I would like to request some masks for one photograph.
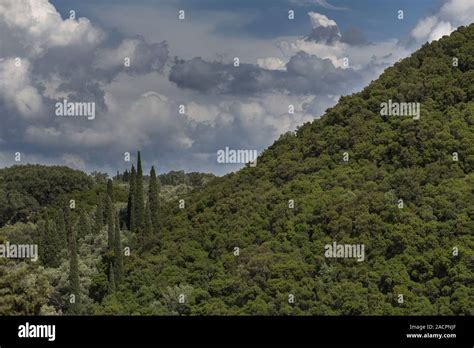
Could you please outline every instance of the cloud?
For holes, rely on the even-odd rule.
[[[436,14],[426,17],[419,21],[410,34],[416,43],[422,43],[440,39],[443,35],[448,35],[458,27],[458,26],[470,24],[474,18],[474,2],[471,0],[449,0],[444,3]]]
[[[308,14],[310,18],[311,22],[313,28],[337,26],[336,22],[334,20],[330,20],[327,16],[314,12],[309,12]]]
[[[307,14],[313,21],[313,25],[315,26],[309,36],[290,40],[285,39],[276,43],[285,57],[289,57],[286,62],[297,53],[302,51],[323,59],[329,59],[335,67],[342,68],[346,68],[345,61],[347,58],[350,68],[361,72],[364,77],[364,81],[369,81],[377,76],[387,66],[402,58],[406,57],[411,51],[399,43],[397,39],[386,40],[379,42],[368,42],[360,30],[353,27],[346,29],[342,35],[335,20],[330,19],[325,16],[311,12]],[[376,65],[380,69],[373,69]]]
[[[332,45],[338,42],[342,42],[351,45],[367,45],[369,44],[361,30],[355,27],[348,27],[342,34],[336,22],[321,14],[313,12],[309,12],[308,15],[310,18],[312,25],[312,31],[306,39],[308,41]]]
[[[207,62],[200,58],[194,58],[190,60],[179,60],[172,68],[169,79],[181,88],[189,88],[204,93],[247,95],[252,95],[275,91],[292,93],[300,95],[329,93],[334,94],[347,93],[351,89],[348,87],[361,77],[351,69],[343,69],[335,67],[329,59],[322,59],[316,56],[301,51],[294,55],[286,65],[286,71],[268,70],[249,64],[241,64],[238,68],[231,64],[226,64],[219,62]]]
[[[337,25],[335,21],[330,19],[324,15],[314,12],[309,12],[308,14],[313,28],[311,33],[306,39],[306,41],[311,41],[315,42],[328,44],[332,44],[337,41],[341,41],[341,34]]]
[[[274,57],[279,53],[277,47],[267,38],[250,36],[247,34],[242,36],[236,35],[229,37],[229,33],[236,28],[243,29],[254,20],[254,15],[247,11],[231,10],[226,9],[226,3],[218,6],[219,10],[203,10],[198,1],[195,6],[189,7],[184,0],[181,5],[176,1],[160,1],[148,6],[143,4],[143,0],[133,2],[113,2],[113,5],[105,5],[98,10],[95,5],[89,7],[105,26],[114,28],[131,36],[137,34],[141,35],[149,42],[158,42],[165,41],[169,44],[170,55],[179,57],[183,59],[190,59],[194,57],[201,57],[206,60],[223,59],[232,59],[237,56],[243,61],[256,62],[258,58],[262,58],[262,52]],[[181,9],[186,9],[188,14],[185,21],[177,21],[177,11]]]
[[[82,18],[75,20],[69,19],[63,20],[52,4],[45,0],[5,0],[0,3],[0,29],[3,55],[7,49],[15,48],[15,51],[21,55],[31,57],[41,56],[44,52],[53,47],[64,47],[76,45],[85,46],[96,46],[105,39],[105,35],[103,31],[93,26],[88,19]]]
[[[46,0],[3,0],[0,4],[0,58],[4,59],[0,72],[6,87],[1,96],[9,110],[14,105],[22,117],[33,117],[41,111],[45,114],[51,111],[51,107],[57,98],[67,98],[74,101],[95,102],[100,109],[105,110],[104,94],[102,88],[103,84],[109,82],[120,73],[140,74],[162,70],[168,58],[168,48],[166,42],[149,44],[141,37],[121,38],[114,48],[112,39],[106,31],[93,25],[87,18],[71,19],[62,19],[55,7]],[[11,60],[20,57],[22,66],[13,70]],[[131,57],[131,66],[127,69],[122,65],[125,57]]]
[[[27,59],[21,60],[11,59],[0,59],[0,98],[2,99],[7,111],[16,111],[21,118],[29,119],[39,117],[40,113],[43,109],[43,104],[42,99],[38,91],[32,84],[30,76],[31,64]]]
[[[71,154],[65,153],[61,158],[65,165],[69,167],[74,169],[83,170],[83,171],[87,169],[87,167],[86,163],[82,157],[76,154]]]
[[[438,16],[444,19],[449,19],[451,23],[455,26],[466,25],[472,23],[474,16],[474,3],[469,0],[449,0],[442,6]]]
[[[155,120],[142,120],[145,128],[139,129],[142,133],[133,131],[139,123],[134,123],[138,113],[145,115],[148,111],[144,105],[146,97],[139,97],[117,111],[112,96],[107,95],[108,86],[121,75],[138,76],[155,73],[162,73],[168,59],[168,47],[166,42],[149,43],[141,36],[127,37],[119,33],[110,34],[107,30],[92,24],[88,18],[63,19],[52,4],[45,0],[1,0],[0,5],[0,113],[3,125],[0,129],[2,148],[7,159],[16,151],[20,151],[30,160],[35,159],[42,163],[64,164],[83,169],[94,163],[104,167],[111,164],[103,155],[113,153],[113,146],[124,142],[129,151],[135,151],[142,143],[154,141],[149,136],[149,129],[153,129]],[[92,122],[83,119],[57,118],[54,113],[54,103],[65,98],[72,101],[96,102],[97,119]],[[161,129],[176,136],[176,143],[169,137],[169,144],[189,147],[193,140],[182,136],[182,131],[173,132],[169,129],[173,127],[179,130],[180,125],[171,120],[170,125]],[[130,67],[124,67],[124,57],[130,57]],[[131,93],[127,86],[122,86],[126,93]],[[113,108],[114,114],[108,111],[109,106]],[[159,117],[155,111],[153,117]]]
[[[280,58],[276,57],[268,57],[266,58],[261,58],[257,59],[257,65],[264,69],[273,70],[284,70],[286,69],[285,64]]]
[[[342,32],[341,38],[341,42],[345,43],[352,46],[359,46],[368,45],[370,44],[367,40],[363,32],[359,29],[355,27],[350,27],[348,28]]]
[[[443,21],[435,16],[431,16],[421,20],[411,32],[411,36],[418,41],[426,41],[430,42],[438,39],[445,35],[449,35],[454,29],[449,22]]]
[[[307,6],[316,5],[326,9],[333,10],[347,10],[349,9],[345,7],[341,7],[330,4],[328,1],[324,0],[290,0],[290,3],[300,6]]]
[[[147,44],[145,40],[141,37],[137,37],[133,39],[124,39],[117,47],[111,48],[104,48],[98,51],[95,57],[93,65],[97,69],[105,71],[112,71],[116,73],[124,70],[125,59],[127,59],[127,67],[126,71],[130,73],[146,73],[152,71],[162,71],[168,58],[168,44],[165,42],[151,44]]]

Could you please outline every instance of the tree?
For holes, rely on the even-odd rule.
[[[135,207],[136,184],[136,172],[134,166],[132,165],[131,169],[130,180],[128,200],[127,209],[127,225],[129,230],[131,231],[135,231],[136,222]]]
[[[80,215],[79,222],[77,227],[78,233],[78,238],[82,238],[91,233],[91,227],[89,219],[85,210],[83,208],[80,213]]]
[[[70,299],[70,303],[69,312],[72,314],[80,314],[80,291],[78,259],[77,248],[77,238],[71,217],[69,212],[67,209],[66,219],[66,223],[68,232],[69,240],[69,253],[70,271],[69,275]]]
[[[109,272],[108,285],[108,293],[110,294],[114,292],[115,292],[116,288],[115,278],[114,271],[112,264],[112,262],[109,262],[108,267]]]
[[[114,201],[113,186],[113,182],[110,178],[107,182],[107,194],[110,198],[113,203]]]
[[[145,217],[145,227],[143,233],[143,239],[144,241],[150,238],[153,232],[153,225],[151,216],[150,205],[149,201],[148,200],[146,205],[145,212],[146,210]]]
[[[95,229],[94,229],[96,234],[99,234],[103,227],[103,215],[104,217],[103,210],[102,199],[99,193],[97,196],[97,205],[95,217]]]
[[[144,203],[143,180],[143,175],[140,150],[138,153],[137,164],[136,184],[135,205],[135,209],[136,225],[135,227],[136,231],[143,230],[145,223],[145,210]]]
[[[108,251],[112,251],[114,248],[114,233],[115,235],[114,227],[114,223],[115,217],[113,204],[109,196],[107,196],[107,208],[106,213],[107,221],[108,241]]]
[[[39,233],[40,237],[39,248],[40,259],[45,267],[50,267],[55,268],[59,267],[60,263],[61,240],[58,234],[56,229],[56,225],[51,221],[46,212],[43,216],[44,220],[39,222]]]
[[[32,214],[38,212],[40,208],[58,201],[61,196],[77,191],[89,190],[95,184],[91,177],[82,172],[65,167],[57,166],[28,165],[16,165],[9,168],[0,169],[0,227],[7,223],[14,223],[17,221],[21,221],[25,222],[29,220]]]
[[[153,226],[154,233],[158,232],[159,214],[159,190],[160,186],[157,179],[155,169],[153,165],[150,172],[150,179],[148,196],[151,214],[151,219]]]
[[[0,287],[1,291],[0,302],[0,315],[12,316],[17,315],[41,315],[44,308],[47,307],[54,290],[53,286],[49,283],[47,274],[43,267],[38,267],[33,263],[8,261],[10,262],[0,264]]]
[[[119,222],[119,218],[118,214],[116,215],[115,226],[114,251],[114,266],[115,276],[114,278],[117,286],[120,284],[123,278],[123,257],[121,240]]]
[[[108,176],[108,174],[106,173],[102,173],[97,171],[93,171],[91,174],[92,177],[99,183],[103,183],[107,182]]]
[[[62,208],[61,208],[57,210],[56,219],[56,234],[57,234],[61,249],[65,249],[67,246],[67,238],[68,238],[65,221],[64,212]]]
[[[127,169],[126,169],[123,174],[122,180],[124,181],[122,182],[129,182],[130,176],[130,175]]]

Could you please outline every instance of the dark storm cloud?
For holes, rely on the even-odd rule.
[[[319,43],[328,44],[332,44],[341,40],[341,35],[339,30],[337,26],[328,26],[326,27],[320,26],[313,29],[311,33],[305,40]]]
[[[162,72],[165,65],[168,59],[169,53],[168,43],[165,41],[158,43],[149,43],[141,36],[137,36],[132,38],[124,38],[120,44],[115,47],[102,49],[96,52],[94,66],[98,71],[107,72],[112,76],[124,70],[124,58],[130,58],[130,65],[125,70],[128,74],[146,74],[155,71]]]
[[[365,45],[369,44],[363,32],[357,28],[353,27],[350,27],[342,32],[342,34],[341,41],[347,44],[352,45],[358,46],[359,45]]]
[[[169,79],[179,87],[191,89],[201,92],[210,92],[218,94],[240,94],[249,95],[277,91],[286,91],[291,93],[304,95],[313,94],[340,94],[346,92],[361,75],[351,69],[336,68],[329,59],[322,59],[304,52],[299,52],[286,64],[286,71],[268,70],[249,64],[241,64],[237,67],[219,62],[208,62],[200,58],[194,58],[190,60],[178,60],[172,68]]]
[[[178,60],[171,70],[169,79],[180,87],[192,89],[202,92],[210,92],[220,94],[253,94],[267,90],[272,89],[275,82],[281,81],[283,77],[283,73],[266,70],[250,64],[242,64],[238,67],[235,67],[231,64],[226,64],[219,62],[208,62],[199,57],[188,60]]]

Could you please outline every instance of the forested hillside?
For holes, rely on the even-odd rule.
[[[154,167],[148,178],[143,175],[140,155],[135,167],[107,182],[100,182],[82,173],[64,168],[16,167],[0,171],[0,238],[20,243],[37,242],[40,246],[40,261],[36,263],[0,259],[0,314],[26,314],[231,315],[473,315],[474,309],[474,25],[460,28],[450,36],[426,45],[409,57],[389,68],[361,92],[343,98],[322,117],[282,136],[258,158],[258,164],[220,178],[196,174],[181,182],[192,188],[163,195],[165,177],[157,178]],[[365,245],[365,260],[325,257],[325,246],[335,243]],[[380,115],[381,104],[390,101],[420,103],[420,118]],[[32,182],[26,172],[35,171]],[[70,302],[71,294],[77,295],[74,303]]]

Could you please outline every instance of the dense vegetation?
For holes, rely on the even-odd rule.
[[[0,260],[0,314],[75,313],[103,314],[310,315],[415,315],[473,315],[474,309],[474,25],[459,29],[450,36],[424,46],[410,57],[388,69],[360,93],[344,97],[321,118],[282,136],[259,157],[258,165],[218,178],[196,174],[178,183],[198,187],[163,197],[162,193],[169,178],[156,176],[154,168],[148,177],[143,175],[140,156],[135,167],[106,183],[65,168],[15,167],[0,172],[0,239],[20,242],[37,241],[43,249],[40,264]],[[365,245],[365,261],[325,258],[324,247],[334,242]],[[380,104],[389,101],[421,103],[420,119],[380,116]],[[71,305],[70,294],[77,294],[78,301]],[[69,209],[70,199],[77,201],[76,209]]]

